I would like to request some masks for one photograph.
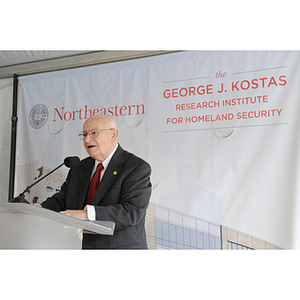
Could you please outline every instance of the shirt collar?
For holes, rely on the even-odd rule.
[[[114,149],[108,157],[102,162],[104,169],[106,169],[111,159],[118,147],[118,142]],[[95,161],[95,167],[93,168],[97,168],[97,167],[100,162],[96,160]]]

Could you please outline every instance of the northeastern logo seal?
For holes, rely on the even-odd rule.
[[[36,104],[31,110],[29,114],[29,122],[31,126],[35,129],[38,129],[44,126],[48,119],[48,110],[46,106],[42,104]]]

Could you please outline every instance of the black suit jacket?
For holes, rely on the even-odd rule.
[[[151,168],[149,164],[137,156],[122,149],[119,145],[110,162],[99,185],[92,202],[95,207],[96,215],[96,220],[111,221],[115,222],[115,231],[113,236],[84,234],[83,241],[83,249],[146,249],[147,247],[145,228],[145,217],[151,194],[151,184],[150,180]],[[42,206],[55,211],[83,209],[85,205],[85,200],[92,171],[95,160],[89,157],[82,160],[79,166],[72,168],[69,172],[67,178],[60,191],[42,203]]]

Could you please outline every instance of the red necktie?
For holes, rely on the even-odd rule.
[[[89,187],[86,199],[86,205],[90,205],[96,192],[98,186],[100,181],[100,173],[103,168],[104,168],[102,164],[103,163],[99,163],[95,172],[93,175],[89,185]]]

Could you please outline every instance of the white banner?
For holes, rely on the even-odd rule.
[[[65,157],[75,155],[83,158],[87,156],[82,143],[77,136],[85,120],[92,114],[103,113],[115,117],[119,130],[119,141],[122,147],[147,160],[153,168],[152,179],[153,187],[152,202],[178,211],[244,232],[284,248],[300,249],[300,239],[298,219],[299,142],[298,123],[299,104],[300,52],[264,51],[216,52],[192,51],[63,71],[20,77],[19,120],[17,150],[16,195],[44,173],[62,163]],[[68,170],[64,167],[49,180],[34,187],[27,199],[31,200],[33,196],[39,196],[41,201],[58,190]]]

